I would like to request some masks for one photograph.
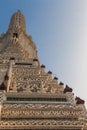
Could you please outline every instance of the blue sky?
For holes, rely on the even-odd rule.
[[[32,35],[33,39],[37,46],[38,52],[38,53],[41,63],[45,64],[46,68],[46,71],[50,70],[53,72],[53,76],[57,76],[59,78],[59,82],[61,81],[73,88],[74,93],[78,96],[85,100],[87,105],[87,52],[87,0],[11,0],[5,1],[7,0],[1,0],[0,3],[0,33],[6,32],[7,29],[9,24],[10,18],[13,13],[19,9],[20,9],[25,16],[26,20],[27,32]]]

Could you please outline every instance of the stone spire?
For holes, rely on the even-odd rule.
[[[20,10],[19,10],[13,14],[11,18],[11,20],[9,26],[8,31],[14,32],[15,31],[24,31],[22,32],[26,33],[26,29],[25,18],[23,14],[22,14]]]
[[[6,60],[6,61],[8,60],[9,62],[10,57],[14,57],[16,60],[17,61],[21,60],[26,61],[30,61],[28,62],[35,60],[33,59],[38,59],[36,46],[32,39],[32,37],[26,33],[26,27],[25,18],[23,14],[22,14],[20,10],[19,10],[12,15],[8,29],[6,33],[2,38],[1,41],[2,39],[1,43],[4,43],[1,46],[1,51],[2,53],[0,55],[0,60]],[[9,56],[8,54],[9,51]]]

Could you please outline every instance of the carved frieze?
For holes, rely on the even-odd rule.
[[[10,120],[12,121],[0,121],[0,128],[24,128],[22,127],[27,128],[35,128],[33,127],[38,128],[61,128],[59,127],[66,128],[64,127],[68,128],[69,126],[69,129],[71,125],[71,128],[80,128],[78,127],[83,128],[85,124],[83,121],[71,121],[65,120],[67,121],[61,120],[60,121],[54,120],[26,120],[14,121]]]
[[[44,104],[42,103],[43,104],[39,103],[22,103],[24,104],[18,103],[19,104],[15,103],[7,103],[9,104],[5,103],[3,105],[3,109],[8,109],[6,110],[13,109],[22,109],[20,108],[25,109],[56,109],[61,110],[61,109],[65,110],[63,109],[74,110],[80,110],[80,111],[84,109],[82,107],[78,105],[73,105],[69,104],[65,103],[67,104],[61,103],[62,104],[54,103],[49,103],[51,104],[47,103],[49,104],[45,103]]]
[[[71,110],[39,110],[41,109],[37,110],[33,110],[25,109],[19,109],[21,110],[17,109],[15,110],[14,108],[9,110],[6,109],[5,111],[2,107],[2,113],[1,111],[2,118],[21,118],[19,117],[24,118],[31,118],[29,117],[33,118],[37,117],[41,118],[39,117],[50,118],[48,117],[53,118],[51,117],[56,118],[60,117],[58,118],[64,117],[69,118],[67,117],[72,118],[70,117],[75,118],[79,118],[77,117],[82,116],[83,111],[80,111],[76,110],[78,111],[73,110],[69,111]]]

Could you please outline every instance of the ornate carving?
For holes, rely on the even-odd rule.
[[[19,128],[23,128],[21,129],[25,128],[29,128],[27,127],[32,128],[34,128],[35,125],[35,128],[60,128],[60,126],[63,128],[65,128],[66,125],[67,128],[71,126],[71,128],[76,128],[80,127],[80,128],[84,126],[86,124],[82,121],[71,121],[65,120],[67,121],[62,120],[64,121],[60,120],[61,121],[53,120],[28,120],[14,121],[10,120],[12,121],[0,121],[0,128],[14,128],[12,129]]]
[[[5,110],[3,107],[2,109],[2,113],[1,111],[2,117],[3,118],[21,118],[19,117],[24,118],[36,118],[34,117],[42,118],[40,117],[47,118],[67,118],[65,119],[69,118],[73,118],[71,119],[75,118],[79,118],[77,117],[82,116],[83,112],[84,111],[73,110],[75,111],[71,110],[42,110],[38,109],[40,110],[36,110],[24,109],[20,108],[20,110],[18,109],[15,110],[14,107],[12,111],[11,109],[9,110]]]
[[[49,77],[48,79],[48,75],[45,74],[45,75],[40,74],[40,68],[35,68],[28,66],[25,67],[23,66],[18,67],[20,66],[14,66],[12,73],[12,75],[10,87],[10,88],[12,92],[12,86],[14,86],[14,81],[17,83],[15,84],[18,90],[22,87],[23,87],[23,91],[27,91],[28,90],[30,92],[39,92],[43,93],[41,92],[45,93],[49,92],[50,93],[55,93],[59,92],[58,85],[58,83],[57,82],[53,82]]]
[[[61,81],[58,85],[57,79],[59,78],[55,77],[52,80],[52,73],[51,71],[45,72],[45,65],[40,65],[37,54],[37,50],[35,45],[33,41],[32,42],[32,37],[26,34],[25,19],[21,12],[19,11],[18,11],[12,16],[8,31],[2,36],[0,36],[0,69],[0,83],[2,83],[0,87],[0,129],[45,129],[43,130],[50,129],[61,129],[63,128],[67,130],[68,128],[75,129],[82,128],[85,126],[85,122],[87,122],[86,118],[86,110],[84,106],[84,101],[79,98],[76,98],[76,102],[72,92],[72,88],[71,88],[66,85],[66,87],[64,90],[64,85]],[[6,90],[6,86],[8,88],[7,92],[2,90]],[[9,66],[9,62],[11,63]],[[77,104],[82,104],[80,105]]]

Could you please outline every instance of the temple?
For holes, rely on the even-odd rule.
[[[58,82],[58,78],[53,76],[51,71],[46,72],[45,69],[45,65],[40,63],[37,53],[37,49],[35,44],[32,39],[32,36],[27,34],[26,29],[25,17],[24,16],[19,9],[17,12],[16,12],[12,15],[8,29],[5,33],[0,35],[0,130],[34,130],[87,130],[87,111],[85,105],[85,101],[80,98],[81,97],[76,97],[74,94],[73,89],[61,82]]]

